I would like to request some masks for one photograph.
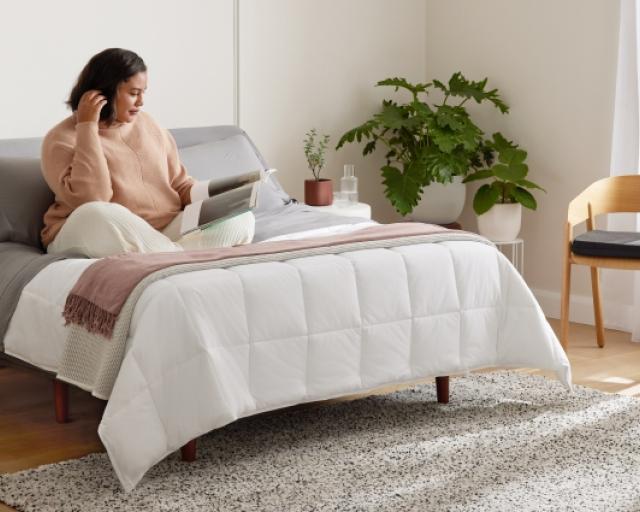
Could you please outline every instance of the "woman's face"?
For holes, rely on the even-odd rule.
[[[144,103],[144,97],[147,87],[147,76],[146,72],[139,72],[118,85],[115,101],[115,106],[116,118],[118,122],[127,123],[133,122]]]

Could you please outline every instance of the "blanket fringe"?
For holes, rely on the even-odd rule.
[[[107,338],[112,337],[117,315],[109,312],[101,308],[84,297],[74,294],[69,294],[66,300],[63,316],[65,320],[65,325],[72,324],[80,325],[91,333],[98,334]]]

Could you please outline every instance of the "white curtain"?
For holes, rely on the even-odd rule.
[[[611,159],[611,175],[636,174],[640,172],[640,86],[639,74],[640,68],[638,60],[639,52],[639,41],[638,7],[640,0],[620,0],[620,22],[614,120]],[[632,341],[640,341],[640,314],[636,314],[640,309],[640,272],[634,272],[632,313],[630,316],[628,329],[632,332]],[[610,216],[607,223],[607,230],[640,231],[640,218],[636,215]],[[603,272],[603,289],[611,291],[620,290],[630,280],[620,277],[621,271]]]

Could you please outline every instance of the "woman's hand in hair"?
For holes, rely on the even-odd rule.
[[[86,122],[94,122],[98,123],[100,116],[100,112],[107,102],[105,96],[101,94],[101,92],[97,90],[89,90],[83,94],[79,102],[77,112],[77,123]]]

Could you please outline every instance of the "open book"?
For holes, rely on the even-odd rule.
[[[235,176],[214,180],[196,182],[191,189],[191,203],[184,208],[181,225],[181,236],[197,229],[203,229],[217,222],[228,219],[251,210],[256,207],[257,201],[258,186],[276,169],[271,169],[264,171],[258,170]]]

